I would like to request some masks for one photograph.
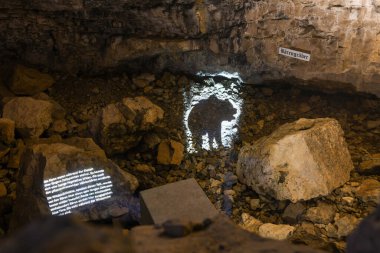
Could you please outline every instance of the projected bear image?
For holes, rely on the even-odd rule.
[[[202,100],[194,106],[189,115],[188,126],[192,134],[192,138],[193,144],[196,148],[202,148],[202,136],[207,134],[208,138],[209,147],[212,148],[215,140],[217,147],[223,146],[221,134],[223,121],[230,121],[235,119],[235,115],[237,111],[228,99],[222,100],[218,99],[215,95],[211,95],[208,99]]]
[[[237,126],[239,118],[241,112],[242,100],[239,95],[239,91],[241,84],[241,79],[236,75],[220,73],[216,75],[201,74],[201,82],[192,83],[188,89],[184,91],[184,101],[185,105],[184,122],[187,138],[187,151],[191,153],[202,149],[211,150],[226,147],[231,147],[232,142],[237,132]]]

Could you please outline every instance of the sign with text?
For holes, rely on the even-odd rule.
[[[279,47],[279,54],[289,57],[295,58],[298,59],[305,61],[310,61],[311,54],[303,52],[292,49],[285,48],[281,47]]]
[[[45,191],[49,206],[53,215],[62,215],[69,214],[72,209],[106,199],[111,197],[112,193],[112,183],[110,177],[104,173],[104,170],[94,170],[92,167],[87,169],[81,170],[54,178],[44,180]]]

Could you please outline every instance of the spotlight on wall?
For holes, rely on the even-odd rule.
[[[208,150],[223,147],[231,147],[233,139],[237,132],[237,126],[241,112],[243,101],[240,96],[240,89],[243,82],[240,76],[236,73],[221,72],[217,73],[206,73],[200,72],[197,75],[201,81],[192,83],[189,88],[183,90],[184,102],[184,123],[186,131],[187,141],[187,151],[190,153],[195,152],[201,148]]]

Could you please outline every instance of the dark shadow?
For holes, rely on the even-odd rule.
[[[207,99],[202,100],[192,108],[188,118],[188,127],[192,134],[194,148],[198,149],[202,147],[202,135],[208,135],[210,149],[212,150],[214,138],[219,148],[222,147],[221,129],[221,125],[222,121],[230,121],[236,118],[234,116],[237,112],[237,111],[228,99],[222,100],[218,99],[214,94]]]

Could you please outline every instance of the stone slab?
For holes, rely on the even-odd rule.
[[[207,218],[214,218],[218,213],[218,212],[208,198],[194,178],[192,178],[150,189],[140,192],[141,210],[141,224],[160,224],[171,219],[176,219],[185,220],[198,223]]]

